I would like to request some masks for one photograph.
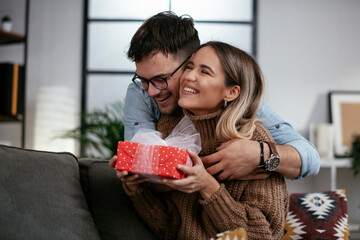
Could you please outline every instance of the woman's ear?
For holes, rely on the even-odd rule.
[[[227,91],[226,95],[225,96],[224,101],[230,102],[236,99],[240,94],[240,86],[236,85],[234,86],[228,87],[226,91]]]

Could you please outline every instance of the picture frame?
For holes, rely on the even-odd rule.
[[[335,157],[344,157],[348,156],[351,144],[353,140],[353,135],[360,135],[360,91],[332,91],[328,93],[329,107],[329,120],[333,125],[333,133],[334,153]]]

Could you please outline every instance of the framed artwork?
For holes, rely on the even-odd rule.
[[[328,93],[329,103],[329,117],[330,121],[333,125],[334,149],[334,153],[336,157],[343,157],[347,155],[353,140],[354,135],[360,135],[360,91],[334,91]]]

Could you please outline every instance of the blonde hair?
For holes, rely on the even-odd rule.
[[[225,141],[236,138],[251,139],[253,134],[255,123],[259,121],[259,119],[255,118],[255,114],[261,103],[264,90],[264,84],[262,72],[255,59],[245,52],[231,45],[222,42],[212,41],[201,45],[201,47],[208,46],[215,50],[220,60],[225,76],[225,86],[232,86],[236,85],[240,86],[240,94],[236,99],[229,103],[222,113],[216,127],[216,134],[218,138]]]

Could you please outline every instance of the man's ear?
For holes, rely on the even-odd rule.
[[[240,94],[240,86],[236,85],[234,86],[228,87],[226,91],[227,91],[226,95],[225,96],[224,101],[230,102],[236,99]]]

